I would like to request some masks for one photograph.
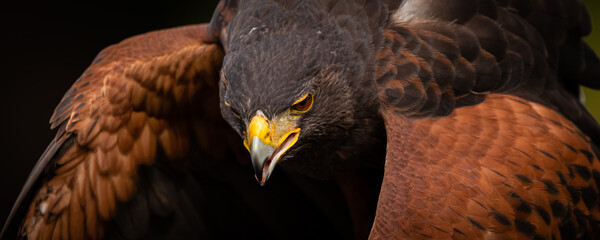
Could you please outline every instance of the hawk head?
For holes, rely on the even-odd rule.
[[[250,153],[257,180],[263,185],[279,162],[316,163],[312,168],[321,168],[321,164],[348,151],[345,147],[352,140],[369,132],[364,126],[364,120],[376,115],[377,104],[372,67],[366,62],[371,56],[368,48],[370,39],[367,35],[366,24],[354,23],[354,30],[364,34],[357,34],[340,25],[339,21],[318,8],[300,4],[293,9],[289,9],[276,3],[266,3],[238,13],[229,27],[225,44],[226,54],[221,72],[220,91],[221,109],[223,117],[241,136],[244,145]]]

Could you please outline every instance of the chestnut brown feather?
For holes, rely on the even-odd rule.
[[[391,236],[411,238],[423,234],[439,239],[449,239],[466,235],[469,239],[492,238],[528,238],[539,237],[545,239],[565,239],[564,226],[571,226],[575,229],[574,238],[589,236],[598,227],[595,218],[600,210],[598,206],[597,190],[591,190],[591,200],[587,204],[575,198],[588,188],[597,189],[590,173],[597,170],[600,165],[596,156],[591,163],[583,152],[592,151],[588,138],[579,134],[575,125],[548,107],[509,95],[490,94],[482,104],[457,109],[447,118],[413,120],[392,112],[384,113],[388,130],[388,152],[385,175],[376,218],[371,237],[386,238]],[[566,147],[564,140],[569,143],[576,151]],[[434,227],[447,229],[440,232]],[[404,217],[397,219],[396,213]],[[575,167],[582,170],[571,170]],[[566,215],[562,211],[572,213]]]
[[[108,48],[100,53],[95,62],[68,92],[50,122],[66,124],[67,128],[58,133],[57,137],[65,134],[76,136],[76,140],[62,156],[47,156],[57,163],[53,178],[43,178],[41,187],[34,196],[22,229],[23,234],[30,235],[35,231],[37,236],[52,236],[58,239],[84,235],[88,238],[97,239],[103,236],[103,224],[114,217],[118,202],[128,202],[135,192],[134,184],[138,166],[153,164],[158,143],[169,158],[180,158],[187,153],[188,137],[183,125],[153,123],[159,121],[173,121],[171,115],[191,107],[190,101],[197,92],[193,86],[198,86],[215,75],[223,52],[215,45],[197,41],[205,32],[206,25],[196,25],[151,33],[129,39]],[[68,221],[63,219],[77,219],[77,215],[85,217],[85,221]],[[180,109],[170,107],[171,102],[176,102],[181,106],[187,106]],[[157,76],[161,81],[153,81]],[[161,120],[147,121],[154,118]]]

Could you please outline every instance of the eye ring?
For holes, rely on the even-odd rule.
[[[229,106],[229,108],[231,112],[235,117],[239,119],[240,117],[241,119],[241,116],[236,110],[232,108],[230,104],[226,101],[224,101],[224,103],[228,108]]]
[[[309,93],[307,94],[295,102],[294,102],[290,108],[293,112],[302,113],[307,112],[312,107],[314,100],[313,94],[311,93]]]
[[[241,116],[238,112],[231,108],[231,111],[234,116],[239,119],[240,117],[241,119]]]

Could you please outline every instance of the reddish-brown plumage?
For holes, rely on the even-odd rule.
[[[560,239],[559,227],[572,223],[583,232],[573,237],[579,237],[592,226],[577,223],[573,211],[579,211],[596,222],[599,210],[597,202],[575,201],[568,188],[580,191],[589,187],[596,188],[594,180],[583,172],[600,171],[597,158],[588,159],[583,152],[592,152],[589,139],[568,120],[548,107],[509,95],[492,94],[481,104],[457,109],[450,116],[437,119],[410,119],[393,113],[391,109],[383,112],[388,132],[388,152],[385,175],[378,207],[378,212],[371,234],[371,238],[444,239],[506,239],[540,237],[544,239]],[[552,204],[563,204],[570,216],[556,216],[557,209]],[[580,172],[569,169],[575,166],[581,167]]]
[[[592,140],[576,126],[588,126],[589,115],[577,113],[581,107],[560,85],[577,85],[578,77],[570,75],[558,80],[548,68],[562,68],[554,62],[556,49],[569,44],[559,37],[566,28],[575,29],[586,25],[579,3],[558,3],[571,11],[563,11],[545,2],[526,2],[537,6],[530,9],[525,5],[509,6],[519,10],[529,9],[518,16],[501,4],[479,2],[486,6],[466,17],[457,13],[458,24],[445,22],[446,16],[429,16],[426,11],[412,12],[405,19],[403,7],[396,13],[397,21],[385,32],[386,42],[377,56],[379,63],[376,75],[388,139],[388,155],[377,215],[370,238],[444,239],[513,238],[587,238],[597,232],[598,190],[595,180],[600,166],[594,152]],[[556,12],[572,17],[567,27],[566,20],[550,18],[562,29],[552,33],[538,21],[546,12]],[[431,7],[428,2],[412,1],[406,5],[411,6]],[[509,91],[506,96],[486,93]],[[419,119],[428,116],[447,116],[433,119]],[[579,38],[577,31],[573,30],[572,37]]]
[[[223,53],[215,44],[205,44],[198,40],[205,32],[205,25],[195,25],[150,33],[129,39],[103,50],[81,79],[76,82],[70,91],[74,98],[65,97],[52,119],[53,123],[67,122],[66,132],[58,134],[77,134],[77,140],[57,162],[56,176],[42,186],[29,209],[23,231],[33,239],[37,236],[43,239],[50,236],[54,239],[66,239],[70,236],[76,239],[86,238],[97,239],[103,236],[103,223],[114,217],[117,203],[128,201],[136,190],[134,186],[137,176],[138,166],[153,164],[158,143],[170,159],[181,158],[187,153],[189,132],[193,119],[183,120],[176,117],[178,112],[203,110],[191,106],[191,99],[203,97],[196,96],[198,87],[208,85],[202,81],[214,79]],[[172,107],[177,102],[178,108]]]

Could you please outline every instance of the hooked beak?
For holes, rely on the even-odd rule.
[[[281,135],[277,131],[275,127],[270,124],[262,114],[258,114],[253,117],[248,127],[247,137],[244,140],[244,144],[250,153],[256,179],[262,186],[266,183],[274,168],[284,153],[292,146],[296,143],[299,135],[300,128],[296,128],[288,131]]]

